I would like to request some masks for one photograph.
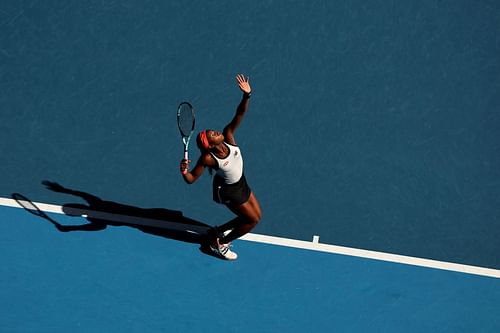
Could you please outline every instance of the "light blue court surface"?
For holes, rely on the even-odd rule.
[[[492,278],[283,247],[236,240],[234,247],[241,257],[235,262],[225,262],[200,253],[196,245],[156,237],[128,227],[111,227],[99,232],[60,233],[47,221],[18,208],[0,207],[0,257],[2,261],[0,279],[2,304],[0,332],[290,332],[498,332],[500,328],[500,280]],[[55,214],[49,215],[62,224],[84,224],[84,219]]]

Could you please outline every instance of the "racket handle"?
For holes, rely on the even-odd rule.
[[[188,160],[188,151],[185,151],[184,154],[184,159],[187,160]]]

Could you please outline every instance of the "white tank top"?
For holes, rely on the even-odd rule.
[[[218,163],[218,168],[216,174],[223,178],[226,184],[233,184],[239,181],[243,173],[243,159],[239,147],[223,142],[228,147],[229,153],[226,158],[222,159],[219,158],[212,153],[211,154]]]

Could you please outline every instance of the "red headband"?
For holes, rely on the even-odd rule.
[[[206,133],[206,130],[203,131],[199,133],[201,144],[202,142],[203,147],[207,150],[209,149],[209,145]]]

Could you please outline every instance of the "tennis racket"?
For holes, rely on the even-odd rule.
[[[184,146],[184,159],[188,160],[188,153],[189,143],[192,135],[194,131],[195,123],[195,115],[194,110],[191,104],[187,102],[183,102],[179,104],[177,111],[177,122]]]

